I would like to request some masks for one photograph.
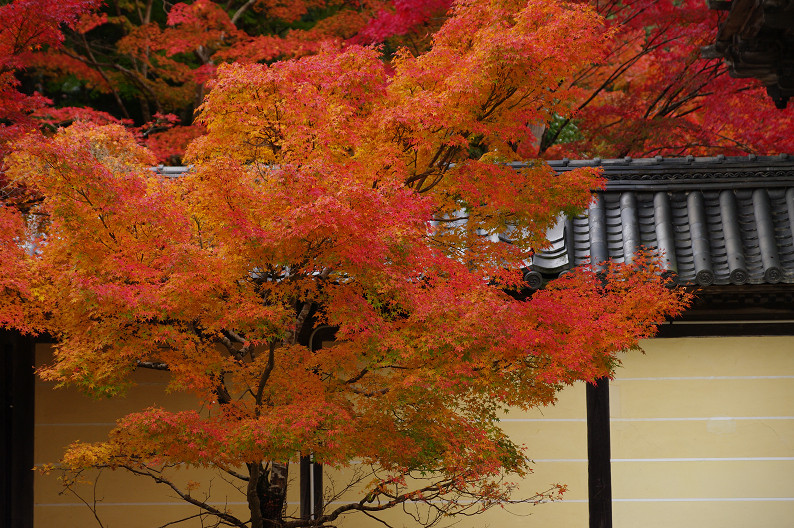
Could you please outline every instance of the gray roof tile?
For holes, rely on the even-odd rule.
[[[544,275],[554,275],[580,265],[605,261],[630,262],[640,247],[660,252],[665,267],[683,284],[724,285],[794,283],[794,161],[786,155],[771,157],[660,158],[642,159],[553,161],[549,164],[559,172],[583,166],[601,166],[608,181],[605,190],[595,193],[594,201],[583,216],[562,221],[550,238],[551,247],[533,256],[531,269]]]

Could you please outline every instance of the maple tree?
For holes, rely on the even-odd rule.
[[[67,124],[76,118],[134,125],[142,139],[155,152],[159,163],[180,164],[188,142],[205,132],[193,117],[219,64],[265,62],[316,53],[325,42],[361,44],[380,43],[387,58],[403,45],[417,55],[429,47],[430,36],[445,19],[450,0],[285,0],[280,2],[261,0],[166,2],[158,0],[114,1],[98,7],[96,2],[70,2],[58,4],[73,7],[68,22],[60,25],[58,45],[47,44],[24,54],[25,89],[18,94],[40,111],[23,110],[23,114],[51,124]],[[545,158],[649,156],[658,155],[769,154],[794,150],[789,130],[794,122],[792,110],[777,111],[756,81],[731,79],[721,61],[700,58],[700,48],[714,39],[720,15],[698,0],[575,1],[592,6],[604,18],[611,33],[606,56],[576,73],[569,81],[579,92],[573,115],[556,115],[543,134],[538,153]],[[33,5],[31,20],[36,22],[46,0],[15,0],[11,5]],[[33,95],[33,88],[66,108],[53,108],[40,96]]]
[[[574,115],[555,119],[542,138],[539,153],[548,160],[562,157],[585,158],[648,157],[652,156],[769,154],[794,151],[794,137],[790,132],[794,123],[794,111],[776,109],[760,83],[753,79],[732,79],[721,59],[701,58],[701,47],[713,44],[721,17],[720,12],[710,10],[702,0],[608,0],[604,1],[578,0],[593,6],[604,18],[612,33],[607,54],[603,59],[584,68],[572,76],[571,83],[581,90]]]
[[[64,45],[47,49],[30,57],[29,64],[46,82],[53,94],[79,105],[98,106],[122,121],[140,126],[143,138],[162,162],[178,163],[188,142],[204,131],[193,123],[193,111],[201,101],[218,64],[228,62],[265,62],[315,53],[323,42],[353,40],[379,42],[396,34],[413,33],[426,24],[432,15],[443,15],[449,5],[448,1],[400,3],[393,10],[389,0],[357,0],[219,1],[205,0],[171,3],[154,0],[139,0],[131,2],[109,2],[99,9],[84,10],[78,20],[67,28]],[[178,118],[179,126],[172,120],[156,119],[171,115]],[[65,118],[76,116],[62,113]],[[14,0],[23,3],[30,0]]]
[[[560,490],[515,499],[510,479],[531,472],[523,449],[501,431],[496,416],[509,405],[525,409],[552,403],[561,386],[611,374],[618,353],[654,332],[654,323],[681,310],[686,298],[670,288],[651,259],[578,270],[527,297],[520,269],[560,215],[584,210],[601,181],[595,168],[556,174],[543,162],[530,162],[518,169],[500,162],[524,159],[529,127],[569,113],[579,92],[559,80],[599,58],[606,48],[602,21],[589,7],[545,0],[460,0],[423,54],[400,50],[388,66],[371,47],[323,45],[314,55],[267,65],[251,63],[222,66],[199,114],[207,133],[192,142],[187,154],[193,168],[181,178],[167,178],[151,170],[155,157],[120,125],[73,124],[49,138],[34,133],[20,140],[8,159],[10,179],[42,198],[23,208],[0,207],[0,324],[29,332],[47,332],[58,338],[54,362],[41,375],[98,395],[116,395],[129,387],[129,374],[140,367],[168,370],[172,389],[196,393],[204,411],[172,412],[154,407],[122,418],[105,442],[73,444],[60,463],[64,469],[113,468],[154,479],[222,524],[253,527],[325,525],[353,512],[371,514],[408,502],[429,504],[438,515],[478,512],[499,503],[543,500]],[[354,499],[329,507],[314,520],[287,518],[284,512],[289,462],[311,453],[317,461],[342,469],[355,461],[375,468]],[[180,488],[163,470],[178,464],[215,468],[238,481],[250,510],[248,519]],[[324,325],[336,327],[336,346],[316,352],[301,337]],[[488,146],[482,157],[472,157],[472,143]]]
[[[0,17],[3,21],[3,26],[0,30],[0,159],[7,150],[9,143],[36,126],[33,114],[52,102],[39,93],[27,94],[20,90],[20,80],[14,75],[17,71],[30,65],[37,51],[45,47],[56,48],[63,42],[62,28],[76,25],[81,15],[97,5],[98,1],[86,0],[72,0],[54,3],[43,0],[23,0],[0,6]]]

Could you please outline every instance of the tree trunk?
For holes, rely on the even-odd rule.
[[[251,528],[266,528],[282,526],[284,518],[284,510],[286,499],[288,476],[288,463],[276,462],[270,462],[264,469],[261,463],[249,463],[248,466],[250,479],[248,484],[247,493],[248,504],[251,515]]]
[[[150,107],[149,102],[146,97],[143,93],[139,99],[143,122],[147,123],[152,121],[152,116]]]

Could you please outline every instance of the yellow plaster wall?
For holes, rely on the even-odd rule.
[[[195,400],[187,394],[166,393],[167,373],[142,369],[134,374],[136,385],[125,398],[92,399],[72,389],[55,389],[53,383],[36,380],[34,459],[37,465],[57,462],[62,455],[65,447],[76,441],[90,442],[104,440],[117,419],[131,412],[142,410],[150,406],[160,406],[170,410],[188,409],[195,405]],[[76,487],[83,500],[93,503],[96,497],[96,511],[105,528],[153,528],[174,520],[194,515],[198,512],[197,508],[187,505],[162,485],[143,478],[133,477],[121,471],[106,471],[99,475],[97,488],[87,484]],[[37,474],[34,479],[34,527],[39,528],[86,528],[99,526],[90,509],[74,494],[64,493],[56,472],[47,475]],[[237,511],[247,511],[243,495],[216,473],[179,469],[170,475],[180,486],[191,480],[204,483],[194,493],[198,498],[210,497],[209,501],[219,508],[227,506]],[[37,366],[50,360],[51,352],[49,345],[37,345],[36,356]],[[193,527],[203,526],[199,519],[176,526]],[[86,473],[86,481],[93,480],[97,473]]]
[[[655,339],[642,344],[648,355],[628,356],[611,387],[613,499],[614,524],[616,528],[643,527],[689,527],[718,526],[722,528],[757,526],[772,528],[790,527],[794,518],[794,337],[742,337],[721,338]]]
[[[649,340],[642,345],[648,354],[628,354],[611,387],[614,528],[697,527],[743,528],[747,526],[789,527],[794,516],[794,337],[749,337],[745,338],[698,338]],[[564,390],[556,406],[527,413],[510,413],[504,417],[503,427],[528,447],[528,454],[535,462],[535,472],[522,485],[530,494],[558,481],[569,484],[565,502],[494,510],[482,516],[464,519],[457,527],[587,526],[587,481],[585,399],[584,385]],[[37,382],[36,462],[53,462],[71,440],[100,440],[119,415],[156,403],[174,409],[191,406],[189,397],[164,394],[165,373],[141,371],[140,385],[125,399],[93,401],[71,391],[53,391],[49,384]],[[196,512],[157,486],[116,473],[105,473],[101,478],[99,513],[110,528],[151,527]],[[93,526],[90,512],[73,497],[58,495],[58,483],[50,476],[36,476],[35,526]],[[245,510],[242,495],[215,476],[212,486],[213,502]],[[341,523],[345,527],[365,528],[383,525],[356,515]],[[396,526],[417,526],[392,512],[381,516]],[[181,479],[206,480],[206,476],[183,473]],[[297,496],[290,496],[291,508],[297,508]],[[197,520],[180,526],[201,526]]]
[[[785,528],[793,526],[794,512],[794,337],[654,339],[642,343],[646,354],[627,354],[610,387],[613,495],[614,528],[744,528],[748,527]],[[536,461],[536,473],[523,484],[531,492],[550,482],[565,482],[571,486],[566,501],[514,510],[514,514],[499,510],[463,522],[457,526],[485,527],[588,527],[585,401],[584,387],[580,385],[564,390],[557,406],[522,415],[508,415],[504,427],[527,445],[529,455]],[[373,528],[379,524],[358,519],[344,526]],[[397,526],[404,525],[393,515],[382,516]]]

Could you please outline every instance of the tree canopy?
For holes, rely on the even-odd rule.
[[[6,177],[19,192],[0,209],[0,325],[56,336],[55,361],[41,375],[101,397],[123,393],[134,370],[152,367],[170,372],[172,389],[195,393],[204,411],[171,412],[154,407],[123,417],[105,442],[73,444],[61,462],[63,469],[113,468],[152,478],[221,523],[243,527],[325,525],[354,512],[376,512],[410,501],[431,504],[439,515],[478,511],[513,501],[542,501],[548,494],[515,498],[510,479],[531,472],[525,451],[500,429],[497,417],[508,405],[526,409],[551,403],[561,386],[611,375],[619,353],[654,333],[654,325],[684,308],[685,295],[670,288],[651,255],[628,264],[593,263],[527,296],[521,270],[561,214],[583,211],[602,182],[594,168],[556,174],[543,162],[531,160],[533,126],[571,115],[582,93],[573,76],[610,55],[612,34],[596,11],[584,4],[544,0],[460,0],[421,53],[402,47],[385,63],[380,48],[340,41],[319,44],[315,53],[269,64],[243,60],[220,66],[196,120],[206,130],[185,153],[192,170],[176,179],[152,170],[156,157],[123,125],[77,122],[47,135],[36,131],[17,138],[6,158]],[[357,497],[327,508],[318,520],[286,518],[284,508],[288,463],[307,453],[335,468],[361,462],[375,469]],[[166,478],[161,470],[179,464],[215,468],[238,481],[249,508],[249,518],[198,499]],[[216,37],[202,31],[194,37],[221,40],[234,20],[209,1],[170,10],[171,25],[190,24],[206,15],[220,24]],[[321,326],[336,327],[337,345],[316,353],[302,337]],[[153,68],[176,67],[164,51]],[[87,19],[68,16],[60,19],[75,28]],[[518,170],[501,162],[525,160]],[[58,31],[48,45],[58,47]]]
[[[612,32],[606,57],[582,69],[568,82],[581,90],[574,115],[569,118],[557,118],[547,130],[541,145],[541,154],[548,159],[564,157],[581,158],[649,157],[654,156],[772,154],[794,152],[794,136],[790,132],[794,123],[794,110],[777,110],[758,80],[731,78],[722,60],[701,58],[701,47],[713,43],[723,14],[709,9],[702,0],[625,1],[615,0],[592,2],[583,0],[577,3],[593,5]]]
[[[326,42],[341,45],[377,45],[388,60],[403,46],[416,55],[428,49],[431,36],[447,17],[450,0],[225,0],[168,3],[161,0],[110,1],[84,0],[54,3],[48,0],[15,0],[0,7],[6,26],[0,33],[0,70],[4,97],[0,109],[3,126],[0,144],[16,136],[16,131],[33,126],[58,127],[76,119],[122,123],[139,136],[163,163],[181,163],[187,143],[205,131],[193,117],[221,63],[265,63],[317,53]],[[756,80],[730,78],[720,60],[700,58],[700,48],[714,39],[721,16],[699,0],[569,1],[573,4],[590,5],[605,21],[607,52],[568,77],[566,83],[578,92],[571,115],[555,114],[540,142],[541,157],[607,157],[700,154],[771,154],[794,150],[790,133],[794,113],[775,109]]]

